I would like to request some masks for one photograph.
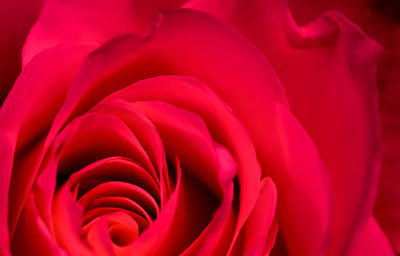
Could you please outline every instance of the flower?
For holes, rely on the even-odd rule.
[[[180,1],[73,1],[47,0],[38,19],[27,36],[22,53],[22,69],[0,111],[1,176],[0,211],[1,252],[5,255],[270,255],[365,255],[369,253],[393,256],[397,241],[387,221],[385,234],[372,214],[381,163],[381,144],[376,81],[376,69],[381,47],[341,13],[330,10],[302,27],[297,25],[285,1],[212,1],[202,0]],[[300,10],[295,17],[301,21],[308,13]],[[293,1],[293,11],[302,9]]]

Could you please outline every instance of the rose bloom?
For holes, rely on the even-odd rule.
[[[0,8],[0,76],[2,105],[0,115],[0,255],[292,255],[296,256],[395,255],[400,253],[400,70],[400,3],[393,0],[376,1],[258,0],[189,0],[185,1],[87,0],[17,0],[2,4]]]

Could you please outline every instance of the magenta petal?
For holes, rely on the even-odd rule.
[[[181,162],[181,165],[186,167],[186,171],[190,172],[212,191],[220,197],[223,190],[224,182],[231,181],[237,172],[237,168],[236,164],[228,152],[230,158],[226,158],[224,169],[220,168],[217,158],[217,149],[223,148],[214,141],[211,137],[203,120],[198,116],[193,113],[172,106],[161,102],[148,101],[135,103],[152,122],[161,136],[166,152],[167,156],[178,156]]]
[[[9,238],[8,225],[8,221],[7,217],[8,213],[8,202],[9,184],[11,177],[11,172],[13,161],[13,156],[16,138],[6,133],[1,132],[0,135],[1,146],[0,149],[0,167],[2,171],[0,171],[0,227],[0,252],[6,256],[10,255],[9,246],[10,239]]]
[[[169,104],[189,110],[199,115],[204,121],[211,135],[218,139],[231,153],[237,164],[238,168],[238,175],[239,187],[241,188],[239,217],[235,232],[235,238],[254,205],[257,197],[259,186],[260,168],[255,153],[252,142],[243,126],[232,112],[220,98],[204,84],[197,80],[189,77],[169,76],[161,76],[154,78],[141,81],[130,86],[110,96],[111,99],[116,98],[120,98],[130,101],[143,101],[156,100],[163,101]]]
[[[107,215],[105,215],[100,217],[93,222],[89,228],[87,234],[87,240],[90,245],[93,249],[95,251],[96,255],[103,256],[115,256],[112,244],[110,238],[108,234],[108,220]]]
[[[42,135],[49,127],[55,115],[62,103],[74,76],[81,64],[83,59],[95,46],[91,44],[80,44],[72,43],[50,49],[37,56],[30,64],[25,67],[3,105],[0,111],[0,135],[2,155],[0,164],[2,169],[1,174],[2,190],[0,204],[0,211],[5,211],[0,217],[1,242],[9,240],[4,233],[8,230],[6,223],[7,209],[9,219],[8,224],[12,233],[26,197],[36,175],[38,162],[36,158],[30,159],[29,157],[41,152]],[[25,154],[14,156],[18,151],[25,148]],[[13,196],[8,210],[7,196]],[[13,158],[18,165],[11,166]],[[40,71],[44,69],[48,71],[44,73]],[[55,62],[60,65],[51,65]],[[47,97],[50,92],[52,97]],[[11,168],[13,171],[11,176]]]
[[[388,237],[396,253],[400,255],[400,172],[400,78],[400,23],[390,25],[386,24],[378,31],[382,31],[385,27],[385,49],[383,54],[378,72],[380,109],[383,133],[383,162],[374,214],[379,224]],[[385,12],[380,15],[385,16]]]
[[[253,136],[260,136],[254,142],[258,148],[259,160],[263,165],[265,174],[271,174],[278,187],[281,199],[278,204],[281,213],[280,220],[286,237],[295,250],[311,253],[325,249],[329,231],[331,208],[330,187],[326,171],[322,166],[316,150],[310,139],[295,119],[285,107],[265,103],[265,109],[260,109],[254,115],[260,115],[259,119],[253,121],[259,125],[250,127]],[[161,100],[192,111],[199,114],[207,124],[211,133],[217,135],[231,150],[238,163],[239,171],[239,185],[243,188],[241,192],[241,206],[243,211],[239,217],[238,223],[243,223],[252,206],[251,202],[257,192],[248,190],[255,186],[253,178],[250,173],[256,174],[256,169],[250,170],[248,164],[252,162],[249,150],[241,151],[248,147],[246,136],[241,137],[240,129],[232,116],[225,112],[226,108],[220,100],[203,84],[196,80],[183,77],[166,76],[141,81],[114,94],[110,98],[122,98],[128,101],[153,100]]]
[[[165,154],[162,142],[158,133],[158,132],[152,123],[139,109],[135,107],[131,104],[122,100],[116,100],[108,103],[96,105],[92,111],[97,113],[113,115],[117,117],[126,124],[139,140],[142,146],[150,159],[157,174],[157,178],[159,179],[160,174],[165,166]]]
[[[91,250],[81,239],[80,234],[81,236],[82,220],[82,207],[79,203],[75,201],[70,191],[70,186],[67,184],[60,188],[55,196],[53,203],[53,213],[52,217],[54,225],[54,229],[56,237],[58,244],[64,248],[69,254],[74,256],[87,255],[94,255]]]
[[[350,255],[353,256],[375,256],[379,255],[386,256],[396,256],[392,248],[388,239],[381,229],[376,221],[373,217],[370,217],[361,234],[360,239],[356,242],[355,246]]]
[[[294,23],[285,1],[238,1],[220,14],[215,11],[216,6],[192,5],[191,7],[217,14],[219,18],[239,31],[259,47],[271,63],[286,90],[291,109],[316,145],[322,160],[326,163],[333,189],[333,231],[329,249],[329,255],[338,255],[350,249],[352,240],[365,223],[372,210],[376,189],[380,157],[379,123],[377,112],[376,71],[378,54],[380,47],[357,27],[343,16],[334,12],[324,14],[307,26],[299,27]]]
[[[108,114],[104,115],[96,113],[88,113],[72,122],[61,132],[56,137],[54,145],[55,150],[59,149],[60,161],[58,170],[60,175],[66,175],[78,170],[94,162],[107,157],[120,156],[128,157],[140,164],[144,168],[149,171],[152,176],[156,176],[153,166],[148,156],[137,138],[125,123],[116,116]]]
[[[126,35],[115,39],[105,44],[101,48],[90,55],[77,78],[68,98],[54,125],[53,129],[58,130],[63,123],[76,115],[86,111],[107,95],[124,87],[129,84],[139,80],[162,74],[172,74],[192,76],[203,81],[213,90],[229,105],[244,116],[255,111],[267,101],[275,101],[287,106],[284,90],[266,59],[255,47],[242,37],[210,16],[191,10],[180,10],[176,11],[165,11],[159,15],[160,21],[149,38],[141,38],[134,35]],[[219,38],[214,42],[204,42],[204,38]],[[251,103],[246,99],[252,99]]]
[[[52,236],[50,232],[43,222],[38,212],[37,206],[34,201],[32,193],[26,201],[19,221],[17,226],[11,246],[13,255],[55,255],[59,256],[64,255],[65,252],[60,248]]]
[[[23,59],[24,65],[35,55],[44,49],[55,46],[59,44],[71,41],[92,41],[102,43],[120,34],[131,33],[146,34],[150,31],[152,24],[152,18],[155,12],[161,8],[166,8],[179,7],[182,0],[161,0],[145,2],[138,0],[119,0],[115,1],[103,0],[92,1],[88,0],[76,1],[47,0],[44,5],[43,10],[38,21],[34,26],[24,46]]]
[[[399,18],[400,2],[395,0],[377,0],[373,1],[363,0],[350,1],[342,0],[312,0],[304,1],[290,0],[289,4],[297,21],[304,24],[311,20],[324,10],[333,9],[340,11],[351,20],[356,23],[369,35],[383,45],[383,53],[379,60],[377,78],[379,94],[379,111],[381,116],[382,128],[383,150],[383,160],[377,197],[374,213],[379,224],[387,235],[397,253],[400,253],[400,203],[400,196],[399,192],[400,176],[396,174],[400,173],[400,123],[399,119],[400,107],[400,46],[400,31]]]
[[[271,239],[270,235],[274,240],[274,233],[271,233],[271,229],[273,229],[273,222],[275,215],[275,211],[277,200],[277,193],[275,185],[270,178],[264,178],[261,183],[260,192],[255,206],[246,223],[245,228],[245,234],[243,248],[243,254],[248,255],[263,255],[268,248],[267,247],[272,245],[266,243]]]
[[[43,0],[15,0],[13,1],[7,1],[2,3],[0,10],[0,35],[3,37],[0,43],[0,107],[3,102],[21,70],[21,57],[22,47],[31,28],[38,18],[42,8]]]

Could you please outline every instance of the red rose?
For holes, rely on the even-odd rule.
[[[297,25],[284,1],[163,1],[148,3],[140,1],[73,1],[47,0],[44,5],[39,18],[27,37],[22,53],[22,70],[0,111],[0,189],[0,249],[2,255],[298,255],[394,255],[398,241],[390,223],[397,217],[380,209],[394,203],[377,200],[376,217],[393,216],[389,221],[383,221],[386,234],[372,215],[381,163],[380,135],[376,87],[376,70],[380,46],[339,12],[328,12],[303,27]],[[382,189],[383,200],[395,199],[399,191],[389,192]]]

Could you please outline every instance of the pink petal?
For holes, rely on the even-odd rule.
[[[107,157],[120,156],[128,157],[135,161],[149,172],[154,178],[156,175],[153,166],[147,154],[137,138],[125,123],[117,117],[113,115],[103,115],[95,113],[87,113],[73,122],[69,123],[64,130],[59,133],[55,139],[54,146],[56,150],[60,149],[59,152],[60,162],[58,168],[58,175],[67,175],[84,167],[94,162]]]
[[[70,96],[59,115],[50,133],[54,133],[69,119],[79,113],[85,112],[90,107],[108,94],[121,88],[132,82],[148,77],[165,73],[175,73],[189,75],[196,77],[207,82],[212,89],[243,119],[256,125],[259,117],[267,118],[266,110],[260,111],[267,102],[276,101],[286,105],[286,100],[283,90],[265,58],[249,42],[208,16],[200,13],[187,10],[163,12],[162,20],[153,33],[151,38],[143,39],[133,36],[126,36],[118,38],[105,44],[104,48],[92,54],[88,59],[76,81],[74,88],[70,92]],[[243,183],[242,186],[253,189],[246,196],[246,200],[241,200],[246,206],[242,214],[240,224],[245,220],[255,200],[252,194],[258,187]],[[257,183],[257,177],[241,173],[242,179]],[[203,42],[204,38],[209,37],[219,39],[211,43]],[[234,56],[236,61],[226,61]],[[247,115],[249,113],[258,114],[255,116]]]
[[[207,187],[217,195],[221,196],[225,182],[229,182],[236,175],[237,169],[236,164],[227,150],[222,146],[217,144],[211,137],[203,120],[193,113],[172,106],[161,102],[147,101],[134,103],[134,105],[141,109],[146,116],[151,120],[159,133],[161,137],[168,157],[178,156],[182,165]],[[220,170],[219,162],[217,160],[217,149],[226,150],[231,158],[226,158],[226,170]]]
[[[181,172],[178,161],[178,178],[176,188],[166,206],[157,219],[138,239],[134,245],[134,252],[139,255],[177,255],[183,252],[193,244],[203,243],[198,239],[205,240],[200,238],[205,231],[207,235],[204,238],[213,238],[200,245],[200,249],[211,251],[215,250],[216,243],[219,241],[218,237],[222,230],[221,228],[227,221],[226,215],[230,213],[233,193],[233,182],[225,186],[224,192],[226,193],[221,202],[213,195],[192,175],[186,169]],[[175,243],[170,243],[172,239]]]
[[[337,255],[351,248],[351,242],[355,232],[364,225],[372,209],[377,181],[380,149],[379,144],[379,126],[377,115],[376,85],[375,81],[377,57],[379,46],[364,34],[361,30],[338,13],[327,13],[305,27],[297,27],[294,23],[285,1],[238,1],[218,17],[242,33],[261,49],[271,62],[286,89],[291,109],[314,141],[323,161],[326,163],[333,188],[334,196],[333,232],[329,250],[329,255]],[[213,7],[199,5],[199,9],[206,11]],[[210,13],[218,13],[213,8]],[[192,8],[197,8],[193,3]]]
[[[2,36],[0,43],[0,106],[1,106],[8,93],[15,81],[21,70],[21,55],[22,47],[31,28],[38,18],[42,8],[43,0],[16,0],[14,1],[6,1],[2,3],[2,7],[0,9],[0,33]]]
[[[50,234],[46,227],[41,220],[37,207],[34,201],[32,193],[28,198],[23,210],[15,232],[13,240],[11,245],[11,249],[14,255],[64,255],[65,253],[57,244],[53,237]]]
[[[45,2],[42,12],[38,21],[34,26],[24,46],[23,57],[23,64],[25,64],[35,55],[46,48],[53,47],[59,44],[71,41],[91,41],[103,43],[116,36],[128,33],[149,34],[152,24],[152,18],[155,12],[160,8],[168,8],[179,7],[183,0],[160,0],[148,2],[123,0],[111,1],[107,0],[95,1],[88,0],[80,1],[75,1],[50,0]]]
[[[273,219],[275,215],[275,209],[277,201],[277,193],[275,185],[270,178],[264,178],[261,184],[260,193],[258,197],[257,202],[246,223],[245,230],[246,234],[244,239],[243,252],[244,255],[266,255],[265,251],[267,246],[272,246],[266,242],[273,237],[274,240],[276,234],[270,233],[271,229],[273,225]]]
[[[90,245],[93,249],[95,251],[96,255],[103,256],[115,256],[112,243],[109,235],[108,224],[108,217],[109,216],[106,215],[99,217],[90,227],[87,234],[87,240]]]
[[[222,249],[221,253],[227,250],[232,238],[221,239],[226,229],[233,227],[230,216],[233,193],[233,178],[236,174],[237,168],[235,161],[232,157],[227,149],[213,141],[203,121],[199,117],[192,113],[169,105],[164,103],[151,101],[133,103],[137,106],[149,117],[157,128],[163,141],[167,155],[171,156],[176,155],[181,159],[181,164],[184,168],[184,172],[192,174],[197,180],[203,184],[204,190],[208,189],[221,197],[221,203],[212,220],[193,243],[184,251],[183,255],[190,255],[194,254],[205,255],[210,255]]]
[[[208,88],[202,83],[197,80],[186,77],[164,76],[141,81],[130,86],[110,96],[110,98],[119,98],[134,102],[139,101],[159,100],[191,111],[198,114],[204,120],[211,135],[216,138],[230,151],[238,166],[238,179],[241,190],[240,197],[240,207],[238,221],[235,232],[236,237],[244,222],[254,205],[258,193],[260,170],[251,141],[242,125],[222,101]]]
[[[382,170],[380,178],[376,203],[374,213],[377,221],[388,237],[397,254],[400,254],[400,177],[400,89],[400,67],[399,63],[400,49],[397,45],[393,50],[398,52],[393,54],[392,61],[397,62],[393,67],[387,69],[387,73],[383,76],[386,80],[381,88],[381,118],[383,126],[383,148],[384,152]]]
[[[352,251],[351,256],[372,256],[381,255],[390,256],[394,256],[395,254],[387,238],[373,217],[370,217],[362,232],[360,238],[357,242],[354,249]]]
[[[41,144],[44,138],[42,137],[51,124],[55,114],[62,103],[71,82],[87,53],[95,47],[91,44],[69,44],[50,49],[37,56],[30,64],[25,67],[3,105],[0,111],[0,134],[3,155],[0,159],[2,188],[0,203],[0,208],[3,212],[0,218],[1,242],[7,243],[8,238],[7,231],[9,227],[12,233],[26,197],[36,175],[38,161],[35,154],[41,153]],[[7,203],[9,195],[11,200],[9,209]],[[12,166],[13,158],[17,164]],[[9,218],[7,228],[7,210]],[[56,61],[60,65],[53,65]],[[41,72],[44,68],[48,72]],[[53,97],[48,97],[49,93]]]
[[[70,191],[70,187],[68,184],[63,186],[58,190],[53,203],[53,213],[52,217],[54,225],[54,229],[58,244],[64,248],[70,255],[94,255],[91,249],[82,241],[80,236],[81,232],[81,228],[82,214],[83,210],[81,205],[75,201]]]
[[[80,196],[95,186],[107,181],[122,181],[137,185],[144,189],[156,199],[159,195],[159,186],[150,174],[138,164],[132,161],[132,159],[117,156],[115,157],[105,158],[95,162],[72,174],[69,178],[69,182],[71,182],[72,186],[78,185],[78,196]]]
[[[105,196],[97,198],[93,201],[87,209],[87,210],[91,210],[93,208],[106,207],[111,207],[117,209],[124,209],[142,216],[150,223],[152,222],[152,217],[150,217],[143,207],[142,207],[136,202],[126,197],[118,196]]]
[[[115,100],[113,101],[96,105],[92,111],[104,114],[112,114],[118,116],[132,131],[139,140],[153,164],[155,170],[158,176],[157,178],[160,182],[161,198],[161,204],[164,205],[167,201],[171,192],[172,188],[168,178],[164,148],[160,137],[157,130],[148,118],[136,107],[129,103],[122,100]]]
[[[246,40],[209,16],[189,10],[181,10],[177,11],[166,11],[159,16],[160,22],[149,38],[142,38],[132,35],[128,35],[114,39],[103,45],[103,47],[89,56],[78,77],[67,101],[56,122],[54,130],[72,116],[84,112],[107,95],[124,87],[133,82],[162,74],[176,74],[192,76],[205,82],[221,97],[230,105],[244,105],[237,110],[244,113],[254,112],[254,108],[268,100],[276,101],[286,105],[286,100],[284,92],[269,64],[259,51]],[[212,43],[202,42],[208,36],[219,39]],[[251,106],[246,106],[247,99],[253,99]],[[234,61],[228,61],[234,56]]]
[[[95,106],[92,112],[99,113],[105,115],[109,114],[117,117],[127,125],[132,132],[137,137],[146,153],[150,159],[159,179],[160,174],[165,166],[165,154],[162,142],[158,133],[158,132],[152,123],[140,110],[127,102],[120,100],[115,100],[117,101],[108,102],[105,104],[99,104]]]
[[[398,15],[400,8],[399,2],[390,0],[368,1],[363,0],[353,1],[329,1],[331,0],[319,1],[312,0],[306,1],[302,1],[290,0],[289,4],[297,21],[304,24],[311,20],[324,10],[331,9],[338,10],[360,26],[366,33],[383,45],[384,49],[378,64],[377,80],[379,92],[379,103],[382,126],[383,152],[382,174],[381,172],[376,204],[374,212],[377,220],[391,242],[397,253],[400,253],[400,203],[400,196],[398,188],[400,183],[400,162],[400,123],[398,118],[400,111],[400,64],[399,60],[400,52],[399,48],[400,36],[400,27],[398,23]]]
[[[145,190],[138,186],[129,183],[116,181],[109,181],[98,185],[90,190],[79,199],[78,201],[85,209],[88,208],[90,209],[92,203],[98,198],[112,196],[117,196],[124,197],[128,198],[137,203],[141,206],[154,218],[159,214],[159,208],[156,202],[152,196],[148,194]]]
[[[325,171],[322,167],[315,148],[311,141],[290,113],[282,106],[264,103],[264,109],[260,109],[251,116],[257,119],[251,121],[258,124],[250,127],[250,132],[260,137],[253,141],[258,148],[259,161],[264,164],[264,170],[267,174],[271,174],[273,179],[281,189],[279,194],[282,199],[277,203],[280,208],[283,228],[297,250],[320,250],[324,245],[329,227],[330,208],[329,185]],[[257,167],[250,168],[250,164],[254,161],[250,153],[252,146],[248,145],[248,138],[241,133],[242,128],[234,117],[227,111],[226,107],[211,90],[199,81],[187,77],[161,76],[136,83],[110,96],[110,98],[120,98],[128,101],[159,100],[178,106],[199,114],[204,119],[211,134],[215,136],[229,148],[238,164],[239,172],[239,186],[241,186],[241,206],[236,233],[251,210],[257,194],[255,189],[250,191],[249,188],[253,188],[258,185],[254,179],[257,175]],[[310,236],[314,237],[311,241]]]

